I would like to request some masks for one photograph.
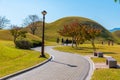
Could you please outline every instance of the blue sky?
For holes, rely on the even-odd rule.
[[[42,18],[42,16],[41,11],[45,10],[49,13],[46,16],[46,22],[52,22],[60,18],[70,16],[79,16],[88,18],[93,20],[99,23],[105,27],[105,28],[110,29],[114,28],[115,27],[119,27],[120,29],[120,4],[118,3],[114,3],[114,0],[0,0],[0,16],[6,16],[10,21],[11,19],[11,24],[20,25],[22,24],[24,19],[26,16],[34,14],[39,15],[40,18]]]

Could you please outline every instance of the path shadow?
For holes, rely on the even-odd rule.
[[[70,67],[77,67],[77,65],[73,65],[60,62],[59,61],[51,60],[51,62],[54,62],[60,64],[66,65]]]

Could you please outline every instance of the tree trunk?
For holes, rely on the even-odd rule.
[[[14,37],[14,44],[16,48],[16,37]]]
[[[94,39],[91,39],[91,43],[93,47],[93,50],[95,53],[96,49],[94,42]]]
[[[76,39],[75,42],[76,48],[78,48],[78,44]]]
[[[74,42],[74,38],[72,36],[72,47],[74,47],[74,44],[73,46]]]

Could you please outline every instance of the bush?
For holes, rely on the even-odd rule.
[[[37,47],[42,45],[42,42],[40,41],[34,40],[30,41],[32,42],[32,47]]]
[[[30,49],[32,45],[33,44],[29,41],[31,40],[25,39],[18,39],[18,41],[17,39],[15,43],[16,47],[17,47],[21,49]]]

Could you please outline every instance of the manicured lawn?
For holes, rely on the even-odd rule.
[[[18,71],[29,67],[44,61],[45,60],[47,59],[45,58],[38,58],[40,54],[40,52],[38,52],[31,50],[26,50],[16,49],[14,46],[13,42],[11,41],[1,41],[0,39],[0,77],[6,76],[7,75]],[[46,56],[49,57],[49,55]]]
[[[91,80],[120,80],[120,69],[98,69],[97,71],[96,69],[93,75]]]
[[[63,46],[55,47],[54,49],[66,52],[75,53],[83,55],[88,55],[93,53],[93,50],[92,50],[90,45],[87,46],[86,44],[84,45],[82,45],[79,49],[73,48],[70,46]],[[90,47],[89,48],[89,46],[90,46]]]
[[[104,58],[90,58],[94,61],[92,62],[99,63],[103,63],[107,60]]]
[[[95,71],[93,75],[91,80],[120,80],[120,69],[99,69],[95,70]],[[111,46],[98,44],[95,46],[97,47],[97,51],[102,52],[105,54],[103,55],[111,56],[115,58],[118,62],[120,65],[120,45],[117,45]],[[75,53],[82,55],[89,55],[93,54],[93,52],[91,44],[84,44],[79,46],[81,47],[79,49],[73,48],[70,46],[61,46],[54,48],[57,50],[68,52]],[[92,60],[96,63],[102,63],[100,62],[104,63],[103,62],[105,63],[105,58],[92,58]]]
[[[59,45],[55,42],[45,41],[45,46],[54,46]]]

